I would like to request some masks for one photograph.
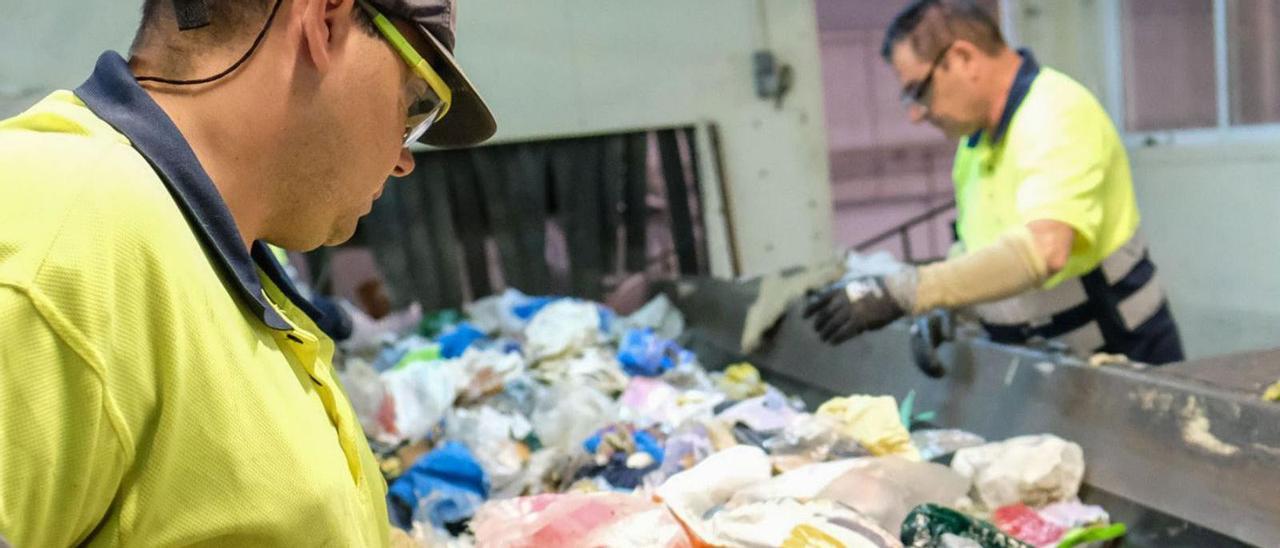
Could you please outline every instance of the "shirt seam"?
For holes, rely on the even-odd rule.
[[[27,286],[14,288],[25,295],[50,328],[51,332],[74,351],[96,375],[103,394],[103,409],[116,436],[127,462],[133,461],[134,456],[132,438],[125,426],[125,421],[108,388],[105,363],[74,324],[60,314],[55,303],[37,288],[35,281],[43,271],[52,250],[62,236],[67,223],[73,212],[74,207],[67,207],[46,248],[40,256],[40,262],[32,272]],[[76,194],[75,201],[86,191],[87,186],[83,186]]]
[[[114,433],[127,463],[132,461],[134,456],[122,413],[116,404],[107,386],[104,362],[78,330],[56,310],[56,306],[37,289],[8,281],[0,280],[0,287],[9,287],[25,297],[48,326],[51,333],[73,351],[93,373],[103,394],[103,410]]]

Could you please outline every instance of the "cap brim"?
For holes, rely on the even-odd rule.
[[[452,90],[452,104],[446,116],[437,122],[419,139],[419,143],[437,147],[464,147],[479,144],[492,137],[497,131],[496,121],[485,101],[462,70],[449,50],[442,44],[422,25],[415,25],[431,47],[432,51],[420,52]]]

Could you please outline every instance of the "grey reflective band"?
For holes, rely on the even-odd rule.
[[[1106,258],[1098,268],[1082,277],[1067,280],[1053,289],[1030,292],[1016,297],[973,307],[992,338],[1001,342],[1022,342],[1038,337],[1054,339],[1064,343],[1079,355],[1087,356],[1107,346],[1111,339],[1124,336],[1117,331],[1133,332],[1165,308],[1166,296],[1148,256],[1146,239],[1139,230],[1130,241]]]

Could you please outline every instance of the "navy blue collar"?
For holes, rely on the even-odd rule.
[[[1041,68],[1031,51],[1027,49],[1017,50],[1023,59],[1009,93],[1000,121],[991,137],[992,144],[999,143],[1006,132],[1017,109],[1021,106],[1029,92],[1034,81],[1040,73]],[[967,147],[972,148],[977,146],[981,140],[983,132],[980,130],[968,138]]]
[[[241,235],[227,206],[182,134],[167,115],[135,80],[124,58],[112,50],[101,54],[91,77],[74,92],[96,115],[129,139],[134,147],[151,165],[162,180],[204,246],[207,254],[221,267],[224,278],[231,288],[268,327],[278,330],[290,330],[291,326],[268,301],[257,273],[255,265],[297,306],[314,320],[323,317],[296,289],[265,243],[258,241],[253,243],[251,252],[244,248]]]

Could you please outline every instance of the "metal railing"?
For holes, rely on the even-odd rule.
[[[933,221],[936,217],[953,211],[957,205],[953,199],[949,201],[934,207],[901,223],[854,246],[854,250],[861,253],[895,237],[899,238],[903,249],[903,261],[907,263],[916,263],[910,236],[910,231],[920,225]]]

